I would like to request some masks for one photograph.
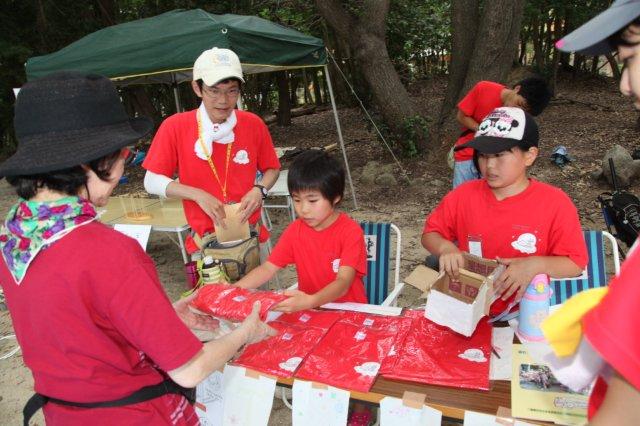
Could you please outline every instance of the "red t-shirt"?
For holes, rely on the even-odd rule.
[[[467,116],[472,117],[475,121],[479,123],[494,109],[503,106],[501,97],[501,93],[505,86],[501,84],[489,81],[481,81],[476,84],[458,104],[458,109]],[[466,148],[459,151],[454,151],[454,157],[455,161],[465,161],[473,159],[473,148]],[[462,126],[463,133],[455,143],[456,146],[467,142],[474,138],[475,132]]]
[[[33,373],[35,391],[44,395],[74,402],[93,402],[119,399],[145,386],[157,384],[163,380],[163,376],[154,365],[165,371],[170,371],[185,364],[202,349],[202,345],[177,316],[158,279],[154,265],[136,241],[99,223],[95,222],[77,228],[38,254],[32,262],[22,283],[17,286],[4,262],[0,262],[0,278],[24,361]],[[44,411],[47,424],[81,425],[92,424],[173,424],[193,424],[195,413],[182,397],[167,395],[150,401],[124,407],[87,409],[47,404]]]
[[[235,110],[237,123],[234,128],[235,140],[232,144],[229,158],[227,192],[228,198],[224,200],[221,184],[225,184],[225,173],[227,162],[227,144],[213,143],[212,157],[220,182],[215,177],[208,162],[197,157],[194,150],[198,135],[196,110],[176,114],[168,118],[162,123],[155,136],[143,165],[144,168],[154,173],[173,177],[177,170],[180,183],[205,190],[223,202],[240,202],[242,197],[252,188],[255,182],[257,171],[263,172],[268,169],[280,169],[280,164],[267,127],[258,116],[247,111]],[[200,236],[215,229],[210,217],[193,201],[183,200],[186,219],[193,230]],[[250,218],[250,223],[255,223],[261,214],[258,208]]]
[[[359,224],[344,213],[340,213],[335,222],[325,229],[317,231],[300,219],[295,220],[284,231],[273,250],[268,260],[275,265],[282,268],[290,264],[295,264],[298,277],[298,289],[306,293],[314,294],[336,279],[339,266],[349,266],[355,269],[356,275],[346,294],[334,302],[347,302],[368,303],[362,279],[366,274],[366,252],[364,242],[364,234]]]
[[[620,276],[612,280],[609,286],[609,291],[602,301],[583,318],[583,323],[585,334],[590,343],[602,357],[617,373],[623,377],[635,388],[640,392],[640,339],[638,339],[638,327],[640,323],[640,286],[637,281],[640,276],[640,250],[635,250],[629,258],[623,263]],[[599,408],[607,388],[604,381],[600,379],[590,398],[589,417],[591,418]]]
[[[447,194],[426,220],[423,233],[436,232],[449,241],[457,241],[459,249],[491,259],[498,257],[513,258],[532,256],[567,256],[581,268],[586,266],[588,257],[577,211],[569,197],[560,189],[533,179],[524,191],[514,196],[498,201],[484,178],[467,182]],[[499,300],[492,307],[492,312],[496,313],[507,304]],[[473,246],[470,251],[470,240]]]

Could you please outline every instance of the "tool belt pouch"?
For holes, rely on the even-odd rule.
[[[210,256],[219,261],[224,269],[232,284],[237,281],[260,264],[260,252],[258,238],[258,234],[255,230],[251,230],[251,236],[245,240],[233,243],[219,243],[213,233],[202,238],[201,250],[203,257]]]

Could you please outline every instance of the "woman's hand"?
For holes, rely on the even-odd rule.
[[[245,333],[246,339],[246,344],[256,343],[269,337],[277,335],[277,331],[261,321],[259,316],[261,304],[258,300],[257,302],[255,302],[251,313],[242,323],[239,328]]]
[[[178,316],[185,324],[190,329],[210,331],[217,329],[219,326],[219,322],[210,316],[196,313],[190,310],[188,306],[191,301],[196,297],[199,289],[188,296],[173,303],[173,306]]]

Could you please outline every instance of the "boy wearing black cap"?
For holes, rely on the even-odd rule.
[[[467,182],[447,194],[426,220],[421,243],[431,253],[439,257],[440,269],[453,277],[457,277],[459,268],[464,266],[462,251],[487,258],[497,259],[508,267],[496,283],[497,294],[502,294],[503,302],[493,303],[492,312],[499,313],[506,307],[505,301],[515,294],[516,300],[520,299],[535,274],[545,273],[555,277],[571,277],[579,275],[587,263],[587,254],[576,208],[567,195],[557,188],[528,177],[527,170],[536,160],[538,153],[538,127],[531,115],[519,108],[504,107],[493,110],[480,124],[473,140],[458,148],[475,148],[474,158],[483,178]]]
[[[622,267],[620,275],[610,282],[608,290],[599,303],[578,320],[578,325],[583,334],[583,339],[575,356],[584,358],[583,350],[595,351],[607,365],[602,370],[591,372],[598,377],[589,399],[589,419],[591,425],[640,425],[640,340],[637,335],[640,322],[640,288],[638,281],[640,274],[640,253],[635,244]],[[625,64],[620,83],[620,90],[624,95],[633,97],[636,109],[640,109],[640,0],[617,0],[606,10],[558,42],[555,46],[560,50],[591,55],[602,55],[617,50],[619,60]]]

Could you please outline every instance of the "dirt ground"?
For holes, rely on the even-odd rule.
[[[589,174],[599,167],[604,153],[615,144],[620,144],[631,152],[638,146],[637,114],[628,100],[623,98],[612,80],[585,80],[566,77],[559,81],[556,98],[538,120],[541,133],[541,154],[530,174],[538,179],[556,185],[568,193],[578,207],[583,227],[593,229],[606,229],[596,199],[597,194],[611,189],[606,183],[594,181]],[[442,154],[428,161],[424,158],[401,160],[411,181],[392,188],[382,188],[365,185],[360,178],[362,169],[368,161],[375,160],[384,163],[393,163],[392,158],[379,141],[359,108],[342,108],[339,113],[360,209],[355,212],[349,194],[342,207],[357,219],[394,222],[402,231],[402,277],[424,259],[425,253],[419,242],[425,216],[450,188],[452,174],[445,161],[446,149],[438,149]],[[0,360],[0,425],[17,425],[21,423],[21,409],[32,392],[33,381],[19,353],[5,360]],[[329,110],[293,119],[293,126],[282,128],[274,126],[270,129],[276,146],[310,147],[327,145],[336,141],[333,113]],[[147,251],[155,262],[162,282],[170,298],[174,301],[184,289],[185,281],[179,250],[164,234],[153,233]],[[445,85],[444,79],[432,79],[415,84],[411,89],[415,101],[431,120],[438,111]],[[142,170],[128,172],[130,183],[118,187],[115,194],[145,194],[141,184]],[[562,169],[548,161],[552,149],[564,144],[575,161]],[[290,413],[280,401],[275,401],[270,425],[290,424]],[[0,184],[0,213],[3,217],[15,198],[4,179]],[[276,238],[289,221],[283,211],[272,212]],[[8,311],[0,309],[0,337],[13,332]],[[417,292],[408,289],[399,302],[403,306],[420,304]],[[3,339],[0,343],[0,356],[11,349],[13,343]],[[281,275],[280,285],[288,285],[294,274],[289,271]],[[640,194],[638,184],[634,183],[629,190]],[[40,414],[32,424],[45,424]]]

